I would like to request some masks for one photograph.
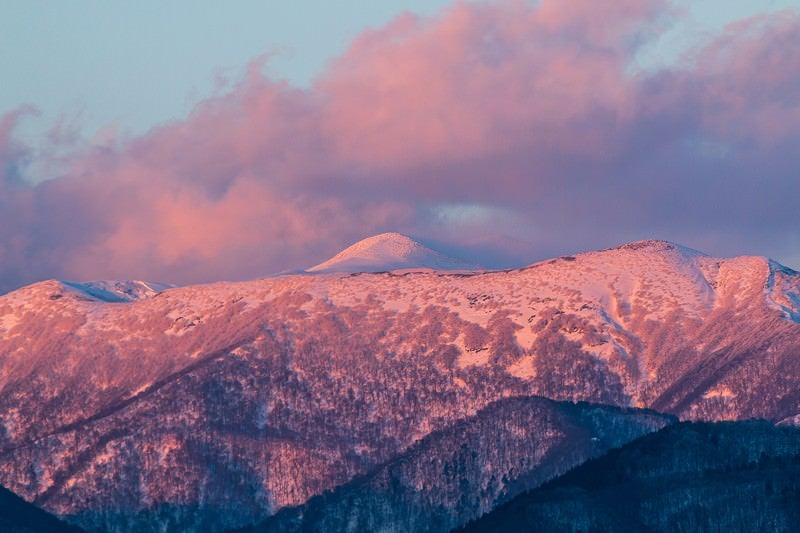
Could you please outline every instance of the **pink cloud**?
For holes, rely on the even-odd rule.
[[[609,7],[592,2],[544,2],[538,10],[521,1],[498,4],[456,4],[445,16],[434,20],[403,16],[385,28],[364,34],[318,83],[316,89],[325,99],[324,127],[342,159],[378,166],[411,166],[421,162],[479,156],[530,144],[581,154],[600,154],[609,148],[609,126],[630,120],[633,88],[623,74],[631,53],[624,36],[645,17],[653,17],[658,2],[616,2]]]
[[[18,180],[32,154],[11,135],[21,110],[0,119],[0,207],[0,290],[42,278],[144,278],[182,283],[252,277],[317,263],[341,247],[371,233],[394,230],[453,246],[450,251],[479,252],[478,260],[495,266],[652,236],[712,247],[711,253],[791,253],[798,191],[796,146],[800,138],[800,61],[793,52],[800,44],[800,18],[793,10],[736,23],[701,50],[687,66],[630,75],[629,67],[638,47],[676,15],[666,2],[632,0],[609,3],[546,0],[536,7],[527,2],[457,3],[432,19],[403,14],[385,27],[366,31],[306,90],[262,77],[258,61],[230,91],[205,100],[185,120],[163,125],[138,138],[78,148],[58,160],[61,167],[54,179],[32,186]],[[480,213],[480,221],[452,215],[453,206],[468,206],[461,213]]]

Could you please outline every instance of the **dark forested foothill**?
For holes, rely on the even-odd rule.
[[[800,531],[800,428],[778,427],[763,421],[718,423],[680,423],[641,438],[579,467],[537,489],[521,495],[466,527],[466,532],[513,531],[635,532],[647,531]]]
[[[13,493],[4,488],[0,487],[0,530],[4,533],[79,533],[83,531],[79,528],[69,525],[46,512],[25,501]]]

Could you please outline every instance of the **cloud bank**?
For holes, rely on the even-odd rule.
[[[797,222],[800,175],[800,14],[790,10],[736,22],[674,66],[653,72],[634,69],[636,52],[678,16],[666,2],[634,0],[612,2],[543,0],[455,4],[431,19],[404,14],[383,28],[367,30],[305,90],[262,76],[262,62],[254,61],[246,76],[225,93],[203,101],[185,120],[163,125],[138,138],[70,148],[68,156],[59,150],[57,172],[37,184],[26,178],[26,168],[49,154],[35,153],[14,139],[14,128],[32,109],[20,108],[0,118],[0,292],[41,279],[137,278],[182,283],[251,278],[314,264],[364,236],[384,231],[401,231],[491,266],[517,265],[556,254],[599,248],[641,238],[664,238],[718,254],[758,253],[800,264],[800,229]]]

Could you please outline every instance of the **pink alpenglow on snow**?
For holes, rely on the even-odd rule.
[[[490,268],[521,265],[544,257],[648,237],[665,238],[722,255],[755,254],[772,256],[795,267],[800,261],[797,214],[800,125],[800,15],[792,9],[739,21],[697,47],[677,64],[650,70],[637,69],[636,55],[681,16],[668,2],[634,0],[613,2],[544,0],[536,5],[526,2],[456,3],[433,17],[400,16],[382,28],[366,30],[305,89],[265,77],[259,60],[233,89],[202,101],[185,120],[162,125],[139,137],[37,153],[13,135],[26,109],[9,112],[0,122],[0,292],[41,279],[151,279],[180,284],[225,279],[249,279],[313,263],[365,235],[391,230],[418,236],[427,242],[449,243],[448,253],[480,262]],[[30,163],[56,170],[44,182],[29,179]]]
[[[429,248],[404,235],[396,233],[385,233],[364,239],[350,246],[326,261],[307,269],[307,272],[319,273],[334,272],[374,272],[407,269],[461,270],[477,270],[481,266],[450,257]]]

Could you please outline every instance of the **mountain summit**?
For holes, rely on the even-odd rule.
[[[436,270],[474,270],[480,268],[475,264],[466,262],[443,254],[427,247],[402,234],[389,232],[381,234],[361,240],[337,254],[329,260],[307,269],[307,272],[319,273],[338,272],[374,272],[414,268],[428,268]]]

